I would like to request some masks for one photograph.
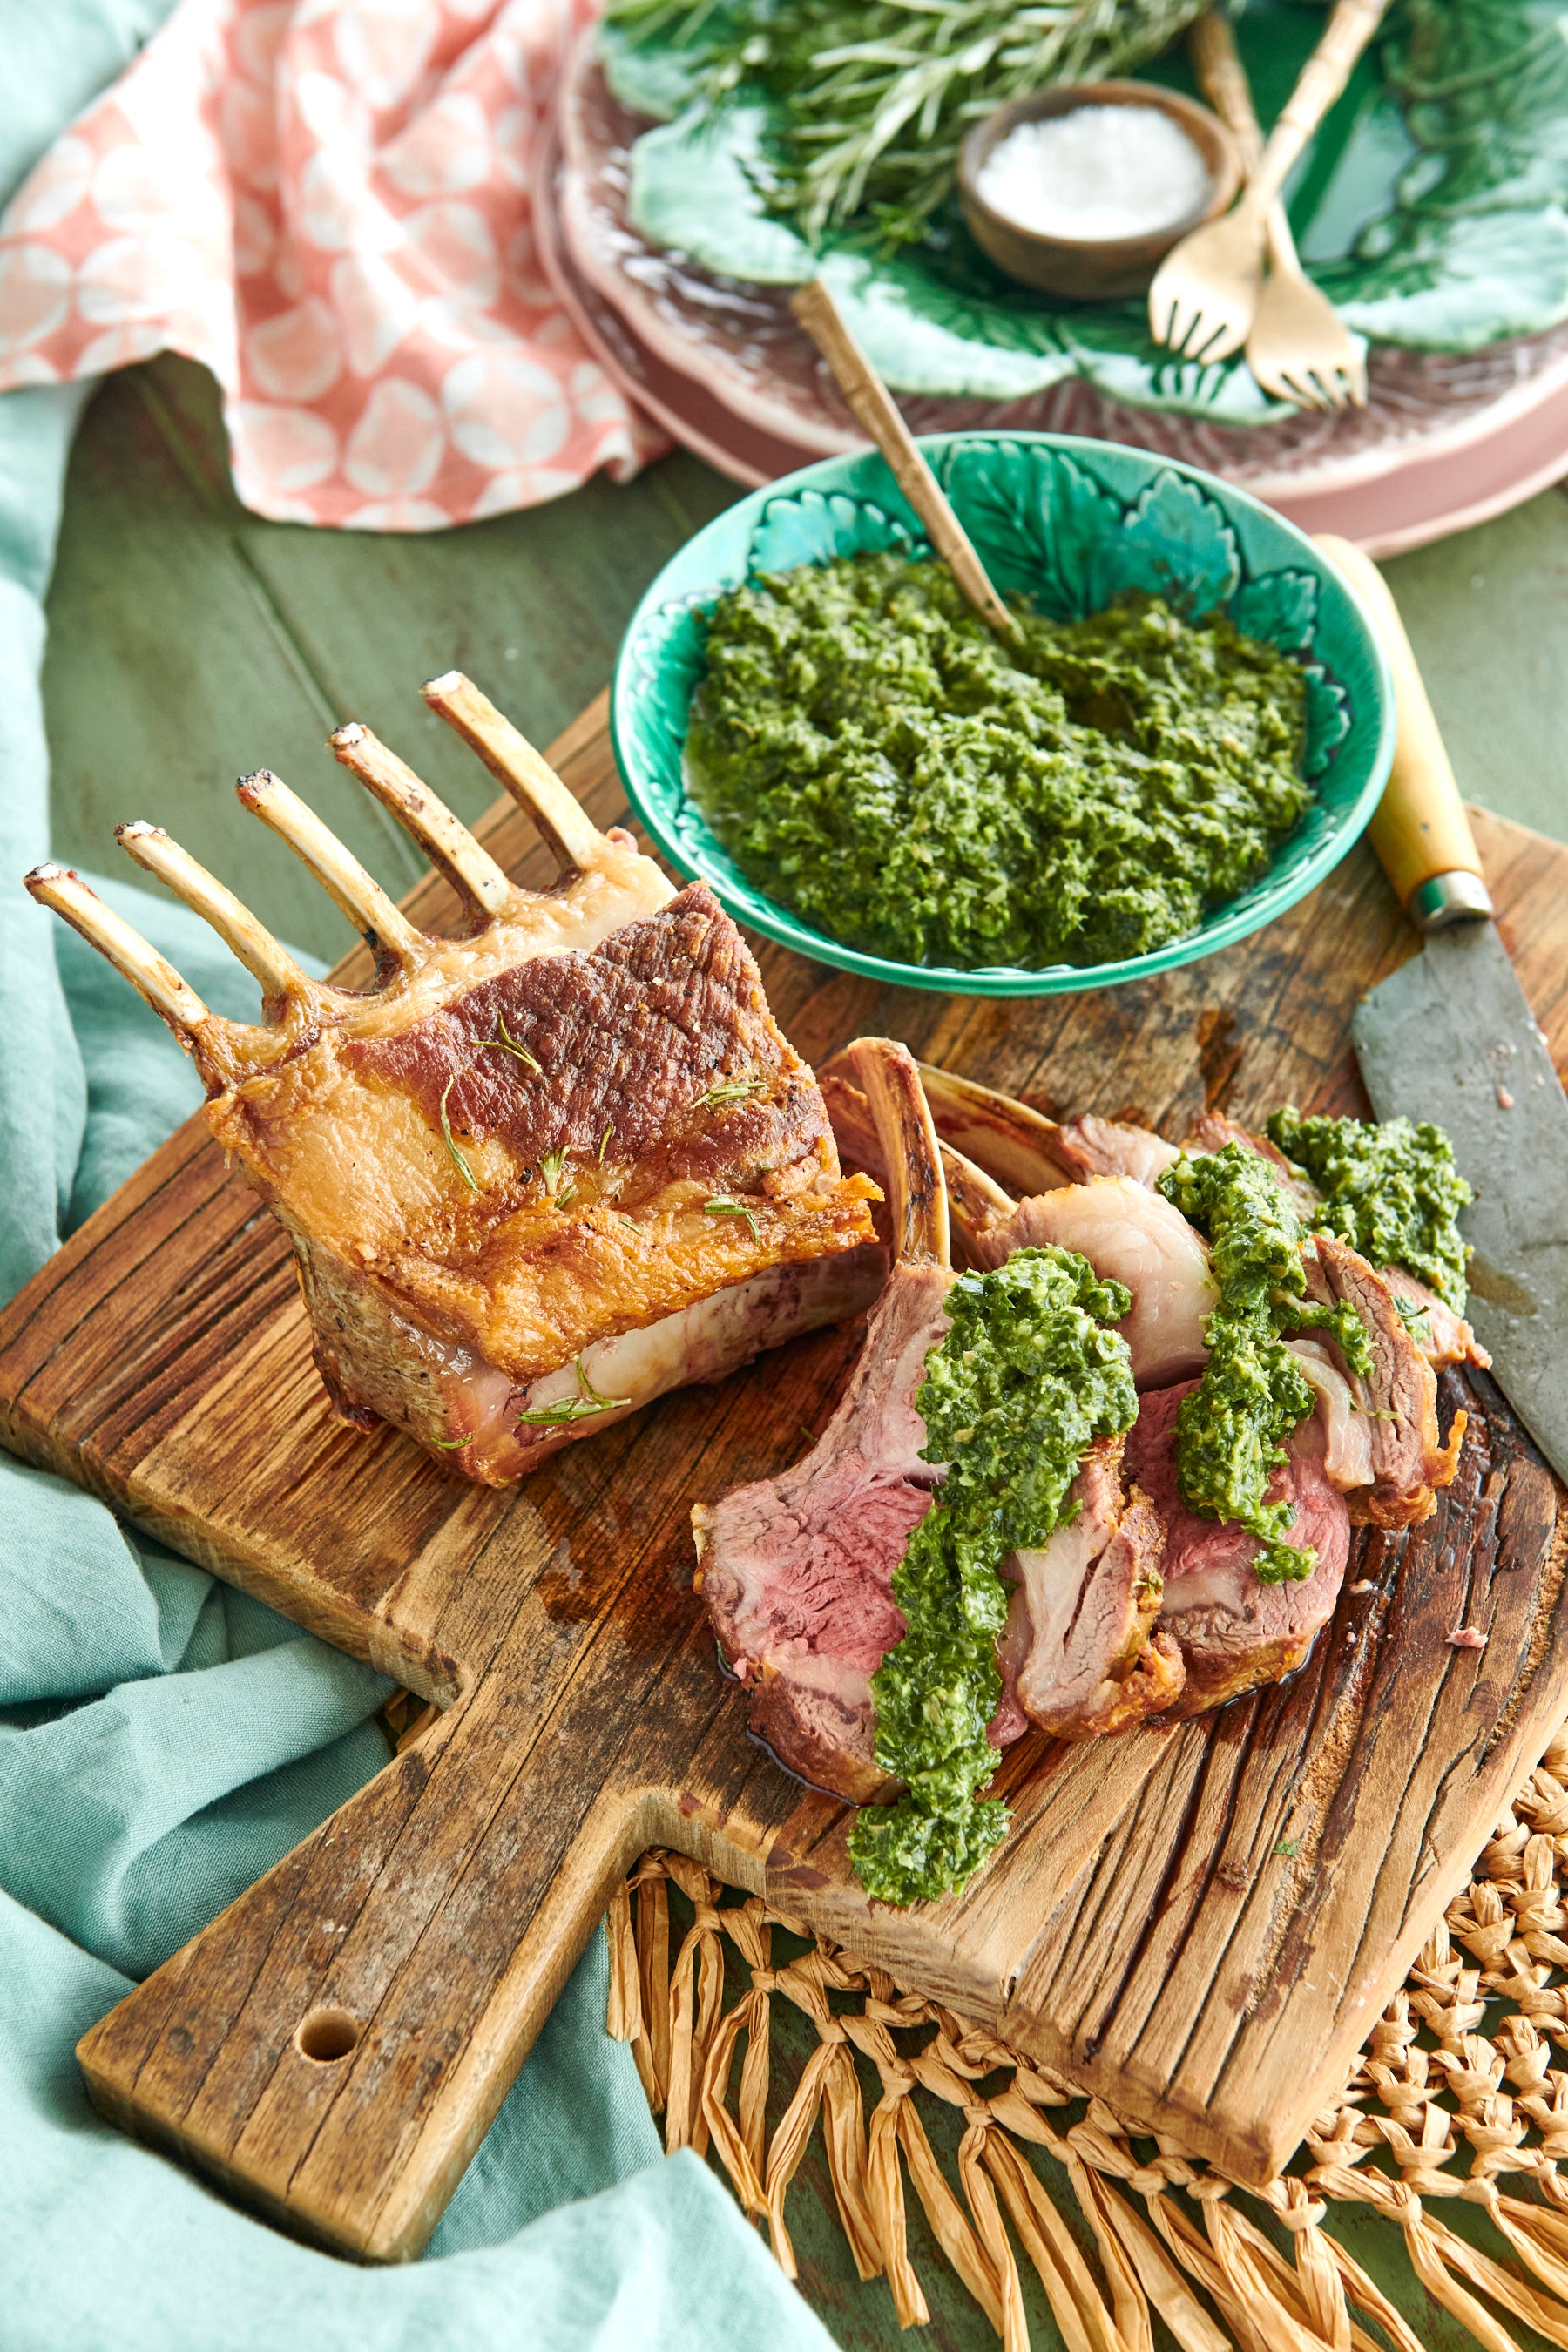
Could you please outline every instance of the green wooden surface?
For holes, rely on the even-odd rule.
[[[470,673],[535,740],[545,743],[606,683],[620,633],[642,591],[671,551],[739,492],[696,459],[676,454],[624,488],[601,480],[551,506],[433,537],[382,538],[264,523],[244,513],[230,489],[214,385],[195,366],[167,358],[110,380],[89,411],[73,458],[50,616],[44,692],[54,761],[54,853],[85,868],[115,869],[114,824],[136,816],[160,822],[235,887],[277,932],[331,959],[348,944],[347,929],[295,860],[239,809],[231,789],[235,775],[266,764],[300,790],[395,893],[414,880],[418,863],[406,839],[321,748],[328,729],[351,716],[372,725],[469,818],[494,796],[490,779],[418,700],[420,680],[454,665]],[[1568,841],[1568,498],[1558,488],[1506,517],[1387,567],[1465,791],[1483,804]],[[798,2174],[789,2210],[806,2291],[837,2340],[854,2352],[896,2340],[885,2284],[860,2285],[842,2247],[818,2139]],[[1473,2341],[1418,2288],[1393,2228],[1340,2209],[1333,2231],[1397,2303],[1432,2352],[1474,2352]],[[914,2218],[910,2239],[933,2311],[925,2344],[962,2352],[995,2340]],[[775,2108],[816,2035],[788,2011],[775,2024]],[[1061,2350],[1033,2274],[1026,2286],[1037,2345]],[[963,2121],[948,2111],[932,2119],[932,2143],[951,2160]],[[1444,2205],[1441,2218],[1468,2236],[1486,2228],[1473,2209]],[[1065,2180],[1056,2179],[1061,2210],[1078,2220]],[[1510,2322],[1524,2352],[1537,2341]]]

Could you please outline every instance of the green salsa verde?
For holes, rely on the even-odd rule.
[[[1300,1250],[1309,1232],[1267,1160],[1243,1145],[1231,1142],[1216,1154],[1181,1158],[1159,1178],[1159,1190],[1208,1238],[1221,1301],[1204,1324],[1207,1358],[1202,1379],[1177,1408],[1176,1469],[1183,1498],[1201,1515],[1240,1524],[1260,1539],[1256,1572],[1264,1583],[1307,1578],[1316,1563],[1314,1551],[1283,1540],[1293,1514],[1290,1503],[1264,1500],[1273,1469],[1286,1460],[1289,1434],[1314,1410],[1315,1391],[1283,1339],[1309,1328],[1328,1328],[1353,1370],[1364,1373],[1372,1369],[1368,1336],[1353,1307],[1318,1306],[1307,1301]]]
[[[892,1588],[908,1629],[872,1677],[878,1764],[905,1782],[907,1792],[889,1806],[862,1807],[851,1832],[851,1862],[868,1894],[900,1905],[960,1887],[1005,1835],[1009,1817],[1002,1801],[979,1798],[998,1760],[985,1735],[1002,1693],[994,1653],[1010,1597],[998,1569],[1014,1549],[1040,1546],[1077,1512],[1068,1494],[1089,1443],[1130,1429],[1138,1409],[1127,1342],[1110,1328],[1131,1310],[1131,1294],[1120,1283],[1100,1280],[1080,1256],[1049,1244],[1017,1251],[997,1270],[960,1275],[949,1294],[950,1332],[930,1351],[917,1404],[928,1430],[922,1460],[950,1465],[938,1498],[912,1533]]]
[[[1450,1141],[1442,1129],[1428,1121],[1416,1124],[1402,1117],[1380,1124],[1325,1116],[1303,1118],[1289,1105],[1269,1117],[1267,1132],[1278,1149],[1311,1178],[1324,1197],[1315,1225],[1346,1242],[1376,1266],[1404,1267],[1460,1315],[1467,1306],[1468,1249],[1458,1231],[1458,1215],[1474,1196],[1456,1166]]]
[[[1019,609],[1020,638],[1005,643],[971,610],[944,563],[878,553],[752,579],[721,597],[712,612],[687,748],[689,783],[699,805],[750,880],[837,940],[902,961],[952,966],[1093,964],[1146,953],[1196,929],[1208,908],[1256,881],[1313,797],[1298,767],[1305,733],[1305,677],[1293,658],[1219,619],[1192,624],[1158,599],[1134,595],[1086,620],[1061,624]]]

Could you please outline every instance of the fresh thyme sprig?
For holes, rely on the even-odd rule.
[[[574,1366],[581,1392],[578,1396],[561,1399],[551,1404],[519,1414],[516,1426],[564,1424],[629,1406],[633,1401],[627,1398],[615,1399],[600,1395],[586,1379],[580,1355]]]
[[[703,1214],[710,1216],[731,1215],[743,1217],[749,1224],[754,1239],[760,1240],[760,1228],[753,1212],[746,1203],[723,1196],[714,1196],[704,1204]]]
[[[696,1108],[721,1107],[741,1102],[767,1089],[768,1081],[764,1076],[753,1074],[734,1078],[718,1080],[697,1098]]]

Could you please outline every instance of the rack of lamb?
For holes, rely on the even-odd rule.
[[[208,1093],[206,1120],[285,1226],[296,1253],[318,1366],[337,1412],[363,1429],[390,1422],[470,1479],[500,1486],[674,1386],[721,1378],[765,1348],[863,1309],[880,1289],[886,1261],[870,1220],[871,1183],[844,1177],[818,1087],[773,1021],[755,963],[735,927],[700,884],[678,892],[621,828],[601,834],[543,760],[467,679],[453,672],[424,688],[425,700],[476,750],[535,825],[562,870],[552,890],[522,890],[413,772],[364,728],[350,724],[331,738],[335,755],[398,818],[454,887],[466,918],[461,937],[421,933],[312,812],[268,772],[241,779],[238,797],[297,853],[376,954],[375,985],[361,994],[312,980],[235,896],[154,825],[123,824],[116,835],[132,857],[204,916],[262,986],[261,1024],[222,1019],[72,872],[46,864],[26,883],[134,984],[191,1053]]]

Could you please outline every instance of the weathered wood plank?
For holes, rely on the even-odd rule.
[[[556,1459],[519,1492],[476,1493],[386,1432],[362,1440],[330,1421],[279,1238],[193,1121],[75,1238],[0,1322],[0,1407],[6,1443],[106,1492],[157,1533],[447,1706],[435,1729],[89,2036],[82,2055],[100,2104],[310,2235],[384,2260],[417,2251],[626,1862],[649,1838],[669,1843],[889,1965],[913,1987],[992,2020],[1137,2119],[1163,2122],[1245,2177],[1268,2171],[1289,2148],[1568,1698],[1559,1494],[1488,1383],[1474,1386],[1477,1437],[1438,1517],[1406,1538],[1361,1538],[1337,1617],[1300,1676],[1207,1719],[1074,1750],[1023,1744],[1005,1768],[1019,1823],[1009,1846],[960,1898],[901,1914],[868,1905],[847,1872],[845,1809],[795,1787],[745,1740],[741,1696],[721,1680],[690,1580],[689,1503],[793,1460],[848,1371],[856,1333],[819,1333],[712,1391],[690,1390]],[[1360,851],[1298,912],[1228,954],[1139,988],[1008,1007],[869,987],[769,949],[763,960],[775,1009],[814,1059],[866,1029],[904,1035],[922,1055],[1058,1106],[1136,1112],[1178,1131],[1206,1103],[1254,1116],[1282,1097],[1363,1108],[1345,1032],[1355,994],[1409,950],[1409,937],[1370,859]],[[1568,856],[1512,827],[1485,823],[1481,838],[1543,1020],[1568,1043]],[[602,824],[621,812],[597,710],[556,751],[566,775]],[[542,881],[542,856],[509,805],[482,828],[504,865]],[[338,2056],[307,2054],[324,2013],[353,2038]],[[1461,1612],[1489,1633],[1481,1654],[1447,1645]],[[430,924],[448,901],[429,883],[409,903]]]

